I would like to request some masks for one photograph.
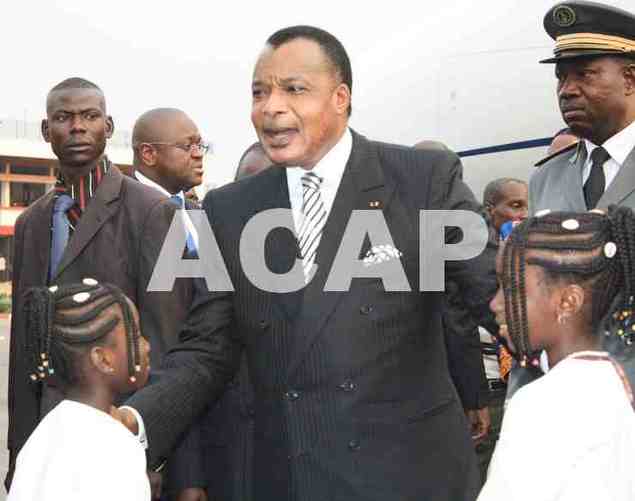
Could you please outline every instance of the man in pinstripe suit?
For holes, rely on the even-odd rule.
[[[182,335],[185,342],[167,357],[163,379],[138,393],[127,403],[140,412],[140,421],[124,410],[119,417],[133,430],[147,433],[153,462],[166,454],[186,425],[221,393],[236,367],[239,352],[244,346],[255,396],[254,500],[401,500],[428,499],[438,501],[474,500],[479,485],[478,472],[466,420],[449,376],[440,317],[442,294],[419,292],[419,209],[477,209],[475,198],[461,180],[461,162],[452,152],[422,151],[370,141],[348,128],[352,83],[350,63],[340,42],[324,30],[302,26],[280,30],[269,38],[254,70],[252,120],[265,151],[276,166],[210,193],[203,202],[235,289],[233,293],[214,292],[198,297]],[[380,210],[391,232],[394,246],[402,253],[401,262],[413,292],[386,292],[381,278],[355,278],[347,292],[324,292],[325,282],[353,210]],[[300,255],[303,269],[319,264],[307,286],[297,292],[271,293],[251,284],[240,264],[239,244],[243,228],[253,215],[277,208],[291,209],[297,236],[282,227],[272,231],[265,245],[266,264],[273,273],[287,273]],[[472,260],[447,263],[447,274],[464,289],[467,305],[485,321],[488,300],[495,291],[492,255],[484,254]],[[172,400],[169,410],[155,402]],[[363,257],[370,246],[368,240],[360,248]]]

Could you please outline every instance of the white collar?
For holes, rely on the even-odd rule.
[[[621,167],[635,146],[635,121],[614,135],[604,142],[603,146],[614,161],[615,160]],[[593,150],[599,146],[584,138],[584,141],[589,159]]]
[[[335,193],[337,190],[352,150],[352,134],[347,127],[345,131],[334,147],[330,149],[314,167],[311,171],[323,179],[321,189],[329,190]],[[286,169],[288,178],[290,184],[301,184],[301,177],[309,171],[300,167],[290,167]]]
[[[165,188],[141,173],[141,172],[135,169],[134,174],[138,181],[145,185],[153,188],[159,191],[168,197],[172,197],[173,195],[165,189]],[[178,193],[174,195],[178,196],[183,202],[185,199],[183,190]]]

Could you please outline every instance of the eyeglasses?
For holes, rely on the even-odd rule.
[[[142,143],[140,144],[157,145],[162,145],[175,147],[180,149],[191,154],[198,150],[202,155],[206,155],[212,152],[212,146],[210,142],[205,141],[201,141],[197,143],[191,143],[187,144],[181,143],[157,142],[152,142]]]

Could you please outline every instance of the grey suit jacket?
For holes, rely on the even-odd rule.
[[[531,177],[529,189],[529,208],[531,216],[541,210],[548,209],[555,211],[575,211],[579,212],[587,210],[583,192],[582,175],[582,170],[586,157],[585,143],[581,142],[564,150],[540,165]],[[620,170],[599,201],[597,208],[606,208],[610,205],[615,204],[635,208],[635,148],[633,148]]]

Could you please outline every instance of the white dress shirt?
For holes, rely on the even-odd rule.
[[[321,197],[328,218],[347,163],[352,151],[352,134],[348,128],[333,148],[313,167],[312,172],[323,179],[320,188]],[[294,221],[297,233],[299,233],[302,220],[303,190],[301,179],[308,171],[300,167],[289,167],[286,171],[291,208],[293,212]]]
[[[154,181],[145,176],[140,171],[135,171],[134,174],[137,180],[143,184],[157,190],[168,197],[172,197],[173,195],[160,185]],[[199,248],[199,241],[198,234],[195,227],[186,211],[188,210],[181,210],[180,213],[185,226],[189,234],[191,235],[197,249]],[[183,202],[183,207],[185,207],[185,196],[183,191],[176,194]]]
[[[508,402],[499,439],[489,468],[487,480],[477,501],[570,501],[593,500],[632,501],[635,497],[635,477],[631,471],[635,460],[635,414],[629,400],[623,383],[610,361],[577,359],[574,354],[555,365],[545,376],[521,388]]]
[[[64,400],[45,416],[31,435],[17,457],[16,470],[7,501],[114,501],[150,501],[150,487],[146,472],[146,453],[134,437],[123,425],[101,410],[75,401]]]
[[[628,126],[610,138],[602,145],[609,154],[611,158],[604,163],[603,168],[605,176],[605,190],[608,188],[628,156],[635,147],[635,121]],[[592,165],[591,154],[598,146],[586,139],[583,140],[587,151],[587,158],[583,168],[583,186],[589,177]]]

